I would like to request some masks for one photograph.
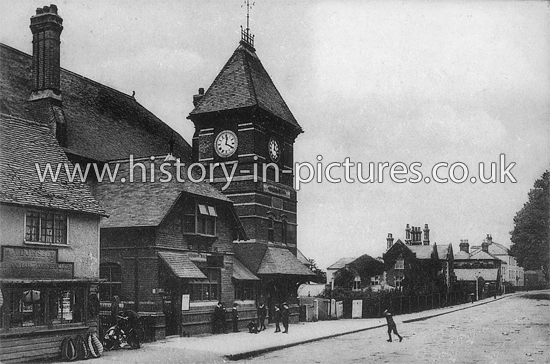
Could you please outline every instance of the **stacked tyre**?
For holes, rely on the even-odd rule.
[[[103,352],[103,346],[95,333],[90,333],[86,336],[79,335],[73,340],[70,336],[63,339],[61,346],[61,358],[66,361],[83,360],[90,358],[96,358],[101,356]]]

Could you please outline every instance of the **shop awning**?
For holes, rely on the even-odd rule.
[[[158,254],[176,276],[180,278],[191,279],[208,279],[201,271],[190,259],[186,253],[172,252],[162,251],[164,252],[158,252]]]
[[[313,276],[316,275],[312,272],[293,255],[288,249],[282,248],[268,247],[258,269],[257,274],[262,275],[274,274],[289,275]]]
[[[235,258],[233,260],[233,271],[232,278],[236,279],[237,280],[243,280],[252,281],[259,280],[259,278],[257,277],[246,268],[240,261]]]

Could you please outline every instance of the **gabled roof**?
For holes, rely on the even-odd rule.
[[[477,250],[475,251],[470,253],[470,259],[475,260],[500,260],[499,258],[489,253],[485,252],[482,250]]]
[[[253,274],[260,275],[289,275],[312,276],[315,275],[299,261],[288,249],[281,247],[274,247],[259,243],[236,243],[232,246],[236,256]]]
[[[453,257],[452,252],[452,244],[444,245],[437,245],[436,243],[437,248],[438,256],[440,260],[447,260],[449,256]]]
[[[110,218],[102,220],[101,227],[106,228],[148,226],[158,226],[175,204],[182,194],[206,198],[225,203],[232,209],[232,201],[207,182],[192,182],[187,179],[187,168],[182,164],[180,171],[180,176],[185,182],[178,182],[175,177],[176,173],[174,166],[165,169],[171,171],[174,178],[167,182],[162,182],[165,176],[159,174],[160,166],[155,163],[155,168],[158,174],[154,182],[142,182],[141,178],[142,168],[134,166],[133,174],[134,182],[130,182],[130,165],[128,161],[107,163],[113,172],[118,164],[118,171],[114,183],[107,180],[97,183],[96,192],[97,198],[110,216]],[[132,162],[136,164],[143,163],[150,169],[150,159]],[[150,178],[149,171],[145,178]],[[241,222],[236,218],[239,226]],[[121,182],[123,177],[126,182]],[[159,158],[160,164],[163,158]]]
[[[222,69],[190,115],[196,115],[256,106],[266,111],[288,123],[301,131],[301,128],[272,81],[253,48],[241,42],[231,57]]]
[[[357,258],[341,258],[341,259],[327,268],[327,269],[336,270],[340,269],[344,267],[348,264],[355,260]]]
[[[470,258],[470,254],[465,251],[462,250],[460,251],[454,255],[454,259],[457,260],[466,260]]]
[[[87,185],[76,180],[70,182],[64,168],[66,163],[72,173],[73,167],[54,137],[46,126],[34,122],[0,114],[0,202],[19,205],[47,208],[104,215],[105,213],[94,198]],[[58,176],[57,182],[53,182],[49,174],[41,183],[36,167],[38,166],[43,173],[48,163],[55,172],[58,165],[61,165],[61,172]]]
[[[508,248],[501,244],[493,241],[494,242],[489,243],[488,246],[488,250],[490,254],[497,255],[510,255],[509,250]],[[473,252],[474,251],[481,250],[483,246],[473,246],[469,249]]]
[[[407,248],[411,251],[416,254],[416,258],[419,259],[431,259],[432,255],[434,251],[434,246],[432,245],[406,245]],[[437,250],[436,248],[436,252],[437,254]]]
[[[173,154],[183,159],[191,158],[191,148],[181,136],[136,101],[133,97],[62,68],[60,73],[63,108],[54,110],[52,118],[63,117],[66,121],[68,145],[67,152],[94,160],[105,161],[119,159],[127,159],[131,154],[136,158],[170,153],[170,145],[173,140]],[[29,99],[31,87],[32,56],[0,43],[0,112],[28,120],[41,121],[34,118]]]

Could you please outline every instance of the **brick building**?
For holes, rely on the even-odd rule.
[[[273,305],[287,300],[296,301],[296,291],[299,284],[315,275],[297,259],[297,197],[293,185],[293,148],[296,138],[303,131],[286,104],[257,56],[253,43],[253,38],[247,30],[243,31],[239,45],[205,93],[201,88],[193,100],[195,107],[188,117],[195,125],[192,147],[194,160],[204,164],[221,163],[235,170],[235,176],[229,184],[221,168],[214,169],[212,177],[215,185],[232,201],[250,240],[235,242],[234,250],[237,258],[254,274],[260,278],[260,298],[272,309]]]

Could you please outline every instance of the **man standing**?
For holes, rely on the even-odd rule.
[[[274,318],[275,323],[276,327],[275,333],[280,332],[281,311],[279,307],[279,305],[275,305]]]
[[[218,302],[218,303],[214,310],[213,321],[213,330],[215,334],[221,333],[221,329],[223,329],[223,332],[226,333],[225,322],[225,309],[223,306],[222,302]]]
[[[239,332],[238,327],[238,317],[239,319],[238,312],[238,308],[237,310],[238,304],[236,303],[234,303],[232,310],[232,316],[233,332]]]
[[[289,308],[288,304],[285,301],[282,305],[281,316],[282,314],[282,321],[284,329],[283,333],[287,333],[288,335],[289,316],[290,315]]]
[[[267,314],[267,309],[264,303],[261,303],[257,310],[258,317],[259,323],[258,331],[266,330],[265,321]]]
[[[387,320],[388,332],[389,339],[386,341],[391,342],[392,342],[392,335],[391,337],[392,330],[399,338],[400,343],[403,339],[403,337],[399,335],[398,331],[397,330],[396,325],[394,321],[391,313],[387,310],[385,310],[383,314]]]

